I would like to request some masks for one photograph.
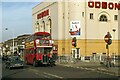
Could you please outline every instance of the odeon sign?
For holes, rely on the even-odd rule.
[[[113,9],[116,10],[116,9],[120,10],[120,3],[107,2],[103,2],[97,1],[93,2],[95,1],[89,1],[88,3],[88,7],[93,8],[97,8],[108,9],[106,8],[113,10]]]
[[[44,17],[49,15],[49,9],[46,10],[38,14],[37,15],[37,19],[40,19]]]

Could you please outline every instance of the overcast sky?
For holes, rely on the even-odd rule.
[[[0,24],[3,24],[1,25],[3,26],[0,25],[0,29],[1,27],[0,31],[2,34],[1,36],[0,34],[0,38],[3,38],[1,39],[0,40],[0,42],[13,38],[13,31],[14,33],[14,37],[17,37],[19,35],[28,34],[32,33],[32,8],[41,2],[43,0],[39,0],[39,2],[30,2],[32,1],[28,2],[30,1],[26,2],[13,2],[16,0],[11,0],[11,3],[10,0],[9,1],[8,3],[7,0],[6,0],[0,3],[0,13],[3,13],[1,14],[0,15]],[[5,30],[5,28],[8,28],[8,30]]]

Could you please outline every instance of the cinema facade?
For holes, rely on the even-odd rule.
[[[32,12],[32,24],[33,32],[44,31],[51,33],[52,37],[53,40],[54,38],[54,42],[55,48],[53,49],[56,49],[58,53],[58,55],[66,55],[71,56],[77,58],[88,56],[107,55],[107,54],[110,55],[110,56],[115,55],[120,55],[120,51],[118,51],[119,46],[118,45],[119,41],[120,43],[120,38],[118,38],[118,12],[120,9],[120,5],[117,0],[105,0],[107,1],[102,0],[98,1],[92,0],[88,1],[90,0],[85,1],[83,0],[80,2],[69,2],[66,0],[65,1],[51,2],[43,2],[33,7]],[[112,38],[112,43],[113,44],[109,45],[109,54],[107,52],[108,49],[106,49],[106,42],[104,41],[104,37],[107,33],[108,32],[111,34]],[[75,36],[77,40],[76,42],[77,46],[76,47],[72,46],[72,40]]]

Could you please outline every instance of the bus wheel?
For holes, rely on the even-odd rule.
[[[37,67],[37,63],[35,59],[34,58],[33,65],[35,67]]]
[[[53,67],[53,63],[51,61],[50,66]]]
[[[9,65],[8,69],[11,70],[11,67]]]

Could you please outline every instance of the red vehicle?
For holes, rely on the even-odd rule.
[[[28,64],[33,64],[33,66],[38,66],[40,64],[47,64],[51,65],[55,64],[55,62],[52,57],[53,42],[51,38],[51,35],[49,33],[45,32],[37,32],[27,38],[25,44],[25,48],[24,52],[25,50],[24,54],[25,52],[24,57],[26,59],[24,59],[27,65]]]

